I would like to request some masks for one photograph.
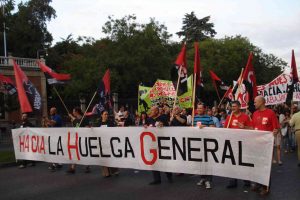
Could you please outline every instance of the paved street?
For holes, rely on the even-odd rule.
[[[0,168],[0,200],[13,199],[29,199],[27,200],[40,199],[108,199],[112,200],[117,199],[144,199],[184,199],[188,200],[197,199],[220,199],[224,200],[253,199],[262,199],[258,194],[243,188],[242,181],[237,189],[226,189],[227,179],[220,177],[215,177],[214,182],[213,189],[209,191],[195,185],[199,178],[196,176],[187,175],[174,177],[174,183],[171,184],[166,181],[166,177],[163,175],[163,181],[161,185],[153,186],[147,185],[152,179],[151,173],[147,171],[141,171],[135,174],[133,169],[122,169],[119,176],[104,179],[101,175],[100,167],[96,166],[92,166],[92,173],[85,175],[83,166],[79,166],[75,175],[69,175],[65,173],[67,166],[65,166],[60,171],[54,172],[47,171],[48,164],[44,163],[39,163],[34,167],[28,167],[25,169],[19,169],[16,167]],[[272,193],[265,199],[292,200],[300,200],[300,168],[296,164],[296,153],[291,154],[285,154],[283,158],[284,166],[273,165],[272,174]]]

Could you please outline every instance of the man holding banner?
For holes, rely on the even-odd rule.
[[[252,122],[249,116],[241,111],[241,109],[240,111],[241,105],[239,101],[232,101],[231,104],[231,108],[232,112],[231,115],[228,115],[225,122],[224,127],[228,128],[243,129],[253,129],[252,124]],[[227,186],[227,188],[236,188],[237,186],[237,179],[230,179],[229,183]],[[244,184],[247,187],[251,186],[250,185],[250,181],[246,181],[245,179]]]
[[[254,101],[254,103],[256,110],[253,114],[252,121],[253,119],[253,126],[255,130],[269,131],[273,133],[273,135],[279,134],[278,133],[278,131],[280,127],[280,125],[276,115],[273,110],[266,108],[265,104],[266,102],[265,98],[262,96],[257,96]],[[269,182],[269,187],[261,185],[262,184],[257,184],[251,189],[254,191],[260,191],[260,195],[265,196],[263,195],[268,195],[270,191],[270,184]]]

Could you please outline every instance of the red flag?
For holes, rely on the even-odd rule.
[[[99,85],[98,89],[98,93],[100,97],[99,103],[94,106],[91,112],[87,112],[86,115],[86,116],[90,116],[94,115],[99,114],[104,110],[108,110],[107,111],[112,107],[111,98],[111,94],[110,96],[111,91],[110,84],[110,71],[111,70],[107,69]]]
[[[230,100],[231,101],[235,100],[234,99],[232,92],[232,87],[229,87],[225,94],[224,93],[224,98],[226,98]]]
[[[254,99],[257,95],[257,90],[256,79],[253,64],[253,56],[252,52],[250,52],[245,70],[243,74],[242,80],[246,87],[248,92],[249,92],[250,96],[250,100]]]
[[[222,82],[220,78],[211,70],[209,70],[210,74],[211,77],[213,81],[218,81]]]
[[[28,81],[28,79],[27,77],[21,69],[16,63],[17,62],[13,61],[14,67],[15,77],[19,101],[22,113],[28,113],[33,111],[30,103],[27,97],[26,92],[24,88],[23,83]]]
[[[71,79],[71,78],[70,74],[60,74],[55,72],[50,68],[44,64],[39,61],[37,62],[39,66],[42,71],[50,76],[52,76],[50,77],[56,80],[49,81],[49,80],[48,78],[48,83],[50,84],[54,84],[60,81],[67,81]]]
[[[0,73],[0,82],[3,87],[3,88],[5,92],[6,93],[12,95],[16,93],[17,92],[14,84],[12,80],[8,77],[7,77]]]
[[[171,69],[171,78],[173,83],[176,88],[178,79],[179,76],[178,91],[177,95],[179,96],[187,92],[187,81],[188,79],[187,74],[187,70],[186,51],[186,45],[184,44],[175,62],[173,67]]]
[[[292,78],[294,83],[299,82],[299,78],[298,77],[296,63],[295,59],[294,50],[292,50],[292,54],[291,67],[291,72]]]
[[[110,94],[110,71],[108,68],[104,75],[102,79],[103,83],[104,83],[105,91],[105,95]]]

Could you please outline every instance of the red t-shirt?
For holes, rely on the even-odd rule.
[[[241,115],[237,116],[233,114],[232,115],[231,120],[230,117],[230,115],[227,116],[224,127],[225,127],[226,129],[229,122],[229,118],[230,120],[230,124],[229,124],[228,128],[234,128],[239,129],[238,122],[243,124],[245,126],[252,127],[252,122],[250,118],[247,114],[243,113],[241,113],[239,114]]]
[[[255,130],[272,131],[275,129],[281,128],[280,127],[280,125],[276,115],[273,110],[267,108],[266,110],[260,111],[258,110],[253,113],[252,122],[253,122],[253,126]]]

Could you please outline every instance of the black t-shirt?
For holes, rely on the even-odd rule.
[[[186,126],[187,122],[187,117],[184,115],[179,115],[180,117],[181,118],[185,120],[185,123],[182,123],[177,120],[178,119],[174,117],[172,121],[171,122],[170,126]]]
[[[26,122],[22,122],[22,123],[20,127],[21,128],[30,127],[34,127],[34,126],[31,122],[27,121]]]
[[[169,126],[168,122],[168,118],[167,115],[160,115],[159,117],[155,118],[148,117],[146,121],[146,123],[149,127],[151,124],[154,128],[156,123],[157,122],[162,122],[163,124],[163,126]]]
[[[81,120],[82,119],[78,119],[76,118],[72,123],[73,127],[78,127],[80,123],[80,126],[81,127],[88,127],[89,125],[89,120],[86,118],[84,118],[82,122],[81,121],[81,125],[80,122]]]
[[[124,125],[124,127],[132,126],[133,124],[133,122],[131,118],[130,117],[126,117],[128,118],[125,118]]]
[[[113,121],[109,120],[108,120],[105,122],[100,121],[99,127],[115,127],[115,123]]]

